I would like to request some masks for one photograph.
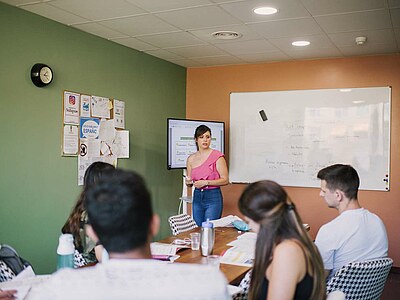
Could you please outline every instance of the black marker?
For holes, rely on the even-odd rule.
[[[260,110],[262,111],[259,111],[259,113],[263,121],[269,120],[268,119],[264,110]]]

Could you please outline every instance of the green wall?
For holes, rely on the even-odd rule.
[[[14,246],[21,255],[32,263],[37,274],[53,272],[56,264],[56,249],[60,231],[80,191],[77,185],[77,158],[60,157],[62,118],[62,92],[66,90],[120,99],[126,101],[126,127],[130,132],[130,159],[118,160],[119,167],[135,170],[144,176],[152,193],[155,212],[161,215],[161,230],[158,239],[170,235],[167,217],[177,212],[182,185],[182,171],[166,171],[166,117],[185,117],[185,101],[186,69],[173,64],[30,13],[26,11],[0,3],[0,102],[1,106],[0,147],[0,242]],[[30,69],[37,61],[51,65],[55,76],[50,86],[43,88],[34,87],[30,79]]]

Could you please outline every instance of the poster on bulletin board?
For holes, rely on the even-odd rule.
[[[117,158],[129,158],[129,131],[125,129],[125,102],[121,100],[69,91],[63,91],[63,108],[62,151],[62,156],[78,156],[78,185],[83,184],[83,176],[88,166],[95,161],[103,161],[117,166]]]

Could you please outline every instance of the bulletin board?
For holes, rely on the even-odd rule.
[[[350,164],[358,171],[360,178],[360,189],[389,191],[390,141],[390,119],[391,87],[372,87],[369,88],[331,89],[238,93],[230,93],[230,181],[235,182],[251,182],[264,179],[273,180],[284,186],[319,187],[320,183],[316,176],[320,169],[336,163]]]
[[[76,92],[64,91],[62,96],[63,106],[62,118],[63,122],[61,151],[63,156],[78,156],[78,185],[82,185],[85,171],[89,165],[96,161],[101,161],[109,163],[116,166],[118,158],[129,158],[129,131],[125,130],[125,102],[121,100]]]

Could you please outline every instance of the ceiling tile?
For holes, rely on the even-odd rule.
[[[160,48],[173,47],[185,46],[206,44],[199,39],[198,39],[189,33],[185,32],[178,32],[174,33],[169,33],[153,35],[149,35],[138,37],[138,39],[150,44],[156,46]]]
[[[395,29],[394,31],[396,40],[397,41],[397,45],[400,45],[400,27],[399,29]]]
[[[272,51],[274,52],[261,53],[247,54],[237,55],[237,57],[243,60],[248,63],[266,62],[275,61],[281,61],[290,60],[291,58],[285,54],[279,51]]]
[[[249,27],[245,25],[234,25],[230,26],[222,26],[204,29],[197,30],[193,30],[189,31],[191,33],[202,40],[209,43],[215,44],[232,42],[232,40],[223,40],[214,38],[211,34],[217,31],[232,31],[237,32],[242,35],[237,41],[241,41],[252,40],[261,38],[261,36]]]
[[[394,28],[400,28],[400,8],[398,9],[392,9],[390,10],[392,23]]]
[[[341,52],[345,55],[349,56],[364,55],[373,55],[377,53],[378,52],[382,54],[398,53],[397,47],[395,46],[387,47],[389,46],[381,44],[377,44],[369,45],[366,44],[360,47],[358,46],[344,46],[339,48]]]
[[[111,18],[119,17],[128,16],[145,13],[145,11],[123,0],[115,0],[111,1],[107,0],[56,0],[50,2],[50,5],[57,7],[74,14],[93,21]]]
[[[204,66],[204,65],[196,61],[188,59],[181,59],[177,60],[171,59],[169,61],[176,64],[186,67],[200,67]]]
[[[230,43],[218,44],[217,47],[224,50],[229,53],[234,55],[247,54],[258,53],[262,53],[272,51],[276,51],[277,49],[272,44],[267,41],[263,39],[262,40],[242,41],[232,42]]]
[[[277,0],[273,1],[257,0],[250,0],[250,1],[222,4],[220,6],[227,11],[232,15],[237,18],[244,22],[259,22],[275,20],[284,19],[295,18],[310,17],[310,15],[306,9],[297,1],[289,0]],[[279,9],[278,13],[271,15],[258,15],[253,12],[253,9],[261,6],[271,6]]]
[[[395,8],[399,8],[400,6],[400,0],[388,0],[389,6],[389,7],[393,8],[397,7]]]
[[[309,49],[305,49],[301,48],[303,49],[296,49],[289,51],[285,51],[286,54],[291,57],[295,59],[316,59],[320,58],[339,57],[343,57],[343,55],[340,51],[335,48],[323,48]]]
[[[391,28],[391,24],[389,12],[388,10],[379,10],[375,11],[363,12],[334,15],[315,17],[315,19],[325,32],[329,33],[346,32],[360,30],[369,30]]]
[[[208,66],[226,65],[235,64],[241,64],[246,63],[242,60],[231,56],[214,56],[212,57],[207,57],[197,58],[194,60],[198,61],[198,62]]]
[[[140,51],[149,50],[154,50],[158,48],[146,43],[135,38],[133,38],[129,37],[131,38],[126,38],[112,39],[112,41],[123,45]]]
[[[180,31],[180,30],[173,26],[167,23],[152,15],[143,15],[139,16],[135,16],[126,18],[110,20],[103,21],[99,22],[99,23],[123,33],[132,36],[142,35],[149,34],[153,34],[169,32]]]
[[[229,25],[240,24],[241,22],[227,13],[223,10],[217,6],[205,6],[207,7],[202,7],[187,9],[172,11],[168,12],[158,13],[156,15],[171,24],[184,30],[198,29],[218,26],[225,25]]]
[[[294,36],[321,34],[322,31],[316,22],[311,18],[304,18],[302,19],[295,19],[280,21],[275,21],[259,23],[248,24],[248,26],[260,34],[267,38],[296,37]]]
[[[392,29],[384,29],[382,30],[362,31],[358,31],[345,33],[341,33],[329,34],[329,37],[334,44],[338,46],[356,46],[355,38],[361,36],[367,37],[367,44],[382,44],[395,45],[395,40],[394,35]]]
[[[290,51],[294,49],[298,49],[298,47],[292,45],[292,42],[302,40],[306,40],[310,42],[311,44],[305,48],[309,49],[330,48],[335,47],[335,46],[329,39],[326,35],[312,35],[308,36],[298,36],[291,38],[287,38],[269,39],[270,42],[277,47],[282,50],[286,51]]]
[[[89,20],[83,18],[67,12],[55,7],[49,5],[45,3],[40,4],[26,5],[22,7],[21,8],[34,13],[64,24],[70,25],[70,24],[86,22]]]
[[[211,45],[201,45],[199,46],[180,47],[178,48],[168,48],[168,51],[175,53],[182,56],[186,58],[209,56],[225,55],[227,54],[223,51]]]
[[[333,14],[350,12],[354,11],[358,11],[380,9],[385,8],[386,1],[384,0],[333,0],[335,1],[329,0],[300,0],[306,8],[311,14],[315,16],[320,15]]]
[[[158,12],[167,10],[178,9],[193,7],[212,4],[212,2],[207,0],[126,0],[126,1],[134,4],[150,12]]]
[[[103,26],[96,23],[84,23],[86,24],[71,25],[74,27],[86,32],[102,37],[108,39],[112,39],[126,37],[128,36]]]
[[[0,1],[11,5],[18,6],[26,4],[40,3],[42,1],[28,0],[2,0]]]
[[[181,56],[174,53],[172,53],[166,50],[160,49],[156,49],[158,50],[153,50],[143,51],[146,53],[153,56],[163,59],[167,60],[174,59],[181,59],[185,58]]]

